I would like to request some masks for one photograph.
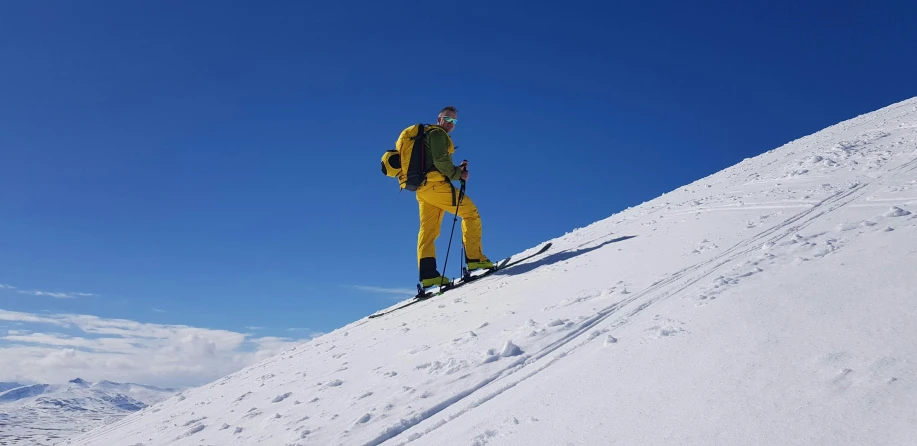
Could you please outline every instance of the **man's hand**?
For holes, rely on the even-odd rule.
[[[461,176],[461,180],[467,180],[469,177],[469,173],[467,169],[468,162],[467,160],[463,160],[463,161],[460,165],[462,172]]]

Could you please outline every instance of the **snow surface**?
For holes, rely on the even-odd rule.
[[[112,422],[148,406],[165,400],[177,393],[179,389],[165,389],[135,384],[123,384],[106,381],[93,383],[77,378],[65,384],[46,384],[18,385],[0,392],[0,446],[27,445],[52,445],[72,436]],[[3,383],[11,386],[18,383]]]
[[[760,444],[803,445],[917,444],[917,102],[914,98],[832,126],[556,239],[546,255],[376,320],[364,318],[278,355],[67,442],[71,445],[435,445]]]

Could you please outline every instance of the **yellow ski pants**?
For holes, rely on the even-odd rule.
[[[467,260],[478,261],[487,260],[482,251],[482,225],[478,210],[468,195],[463,197],[456,212],[456,202],[459,198],[460,190],[455,187],[440,174],[436,172],[428,175],[427,182],[415,191],[416,196],[419,206],[420,228],[418,236],[418,267],[422,265],[422,259],[435,259],[436,253],[435,242],[439,235],[445,211],[459,216],[462,220],[462,235],[465,248],[465,256]]]

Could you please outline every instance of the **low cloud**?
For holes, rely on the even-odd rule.
[[[41,297],[50,297],[60,299],[70,299],[82,297],[92,297],[97,295],[92,293],[74,292],[52,292],[37,290],[29,290],[21,289],[15,286],[4,284],[0,284],[0,289],[14,290],[18,293],[26,295]]]
[[[316,333],[305,332],[287,337],[254,336],[227,330],[211,329],[179,325],[152,324],[123,319],[111,319],[79,314],[62,314],[46,315],[0,310],[0,321],[29,324],[28,330],[22,329],[0,331],[0,381],[62,382],[78,377],[92,381],[107,380],[177,387],[194,386],[212,381],[256,362],[270,357],[314,337]]]
[[[50,292],[34,290],[19,290],[18,292],[21,294],[25,294],[34,296],[45,297],[51,297],[61,299],[69,299],[81,297],[91,297],[96,295],[90,293],[62,292]]]
[[[65,325],[61,321],[43,316],[39,316],[34,314],[8,311],[0,309],[0,321],[22,322],[35,323],[58,325]]]

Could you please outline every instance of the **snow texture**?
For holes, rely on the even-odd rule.
[[[814,445],[917,444],[917,277],[917,97],[849,120],[757,156],[659,197],[553,239],[554,247],[545,255],[379,319],[364,318],[271,358],[64,443],[70,445],[466,445],[751,444]]]

